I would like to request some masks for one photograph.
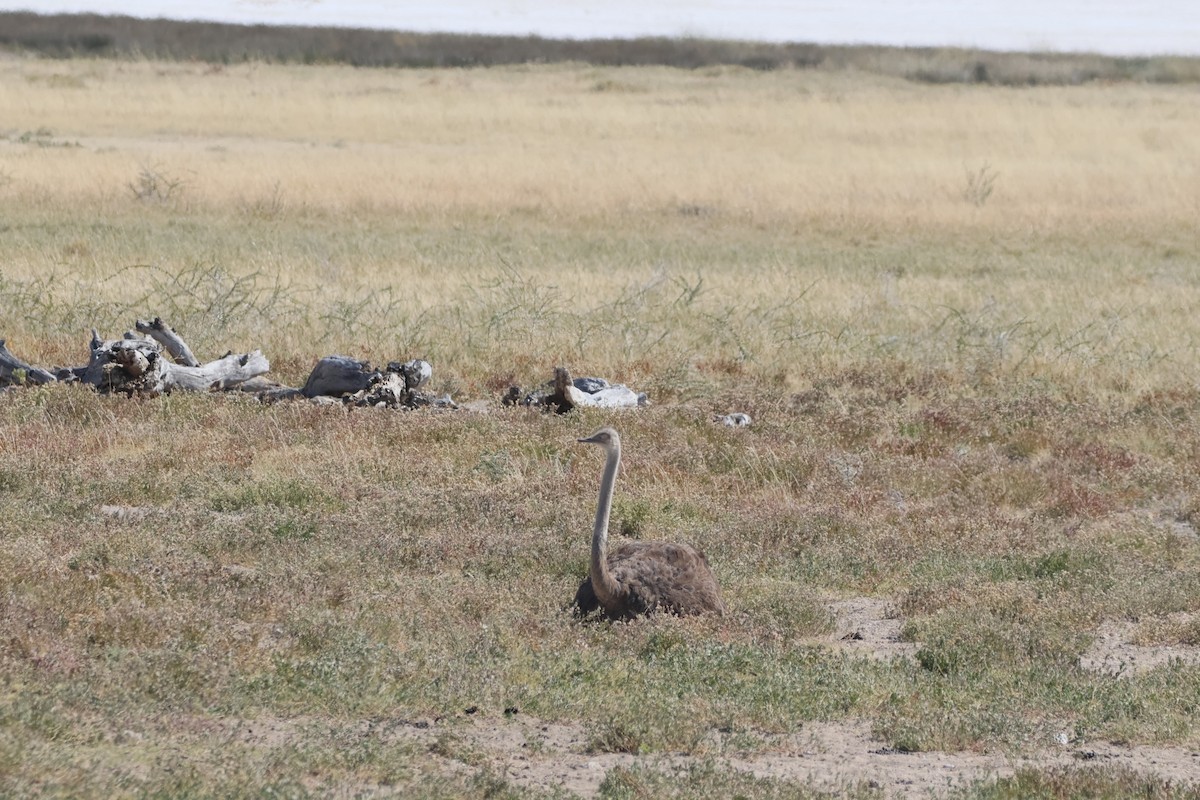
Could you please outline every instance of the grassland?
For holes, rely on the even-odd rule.
[[[6,596],[0,631],[0,773],[4,794],[296,795],[420,790],[428,796],[524,794],[461,731],[517,715],[581,727],[592,753],[763,755],[813,722],[864,721],[888,749],[1037,753],[1065,731],[1072,741],[1196,748],[1200,668],[1183,660],[1120,678],[1084,669],[1079,662],[1105,621],[1136,622],[1139,642],[1193,647],[1200,601],[1200,542],[1196,534],[1200,266],[1200,102],[1193,87],[1126,83],[1036,88],[925,84],[847,71],[516,66],[469,71],[10,58],[0,62],[0,337],[31,362],[80,364],[89,326],[115,335],[139,316],[162,314],[204,355],[262,346],[281,379],[299,382],[320,354],[429,358],[438,387],[462,399],[496,398],[509,381],[532,386],[559,363],[646,389],[655,403],[639,413],[548,418],[526,410],[380,414],[180,396],[130,402],[63,387],[0,394],[0,572]],[[581,626],[562,610],[583,573],[598,463],[572,439],[615,418],[630,449],[613,518],[621,536],[689,539],[709,552],[732,612],[724,619]],[[837,648],[830,599],[884,597],[918,648],[914,659],[873,660]],[[1040,770],[961,790],[978,796],[1186,793],[1143,774]],[[681,778],[682,792],[779,796],[820,787],[734,776],[703,762]],[[599,790],[611,797],[662,795],[658,771],[614,768]],[[396,735],[390,726],[431,721],[440,732],[433,745]],[[748,431],[714,427],[711,414],[738,409],[757,419]]]

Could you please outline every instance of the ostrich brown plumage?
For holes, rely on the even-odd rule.
[[[606,557],[608,526],[613,490],[621,458],[620,436],[613,428],[604,427],[579,442],[599,445],[605,449],[607,458],[601,484],[591,548],[590,574],[579,587],[575,598],[576,612],[583,616],[598,609],[609,619],[627,619],[657,611],[686,615],[725,612],[718,584],[703,553],[688,545],[660,542],[632,542],[624,544]]]

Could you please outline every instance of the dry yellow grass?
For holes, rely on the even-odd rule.
[[[575,220],[656,210],[678,203],[702,204],[759,223],[869,221],[894,226],[974,226],[1194,219],[1200,198],[1195,178],[1200,145],[1191,133],[1200,123],[1200,106],[1191,87],[1109,86],[1032,89],[921,85],[872,77],[804,71],[621,69],[552,66],[477,70],[408,70],[7,60],[0,97],[11,132],[49,128],[56,139],[81,142],[82,152],[23,148],[5,153],[5,165],[21,185],[62,201],[94,201],[119,191],[140,163],[156,161],[187,181],[194,201],[220,207],[271,188],[277,180],[287,200],[337,212],[365,206],[396,211],[509,213],[525,209]],[[965,172],[987,163],[1001,175],[985,221],[962,203]]]
[[[9,59],[0,65],[0,106],[6,109],[7,140],[0,144],[0,207],[13,226],[0,244],[6,280],[27,286],[39,275],[70,276],[45,288],[70,306],[78,295],[119,304],[98,325],[125,325],[134,265],[155,264],[168,274],[213,264],[224,274],[284,282],[309,318],[284,334],[238,320],[200,343],[223,349],[219,336],[260,337],[276,357],[313,357],[314,338],[354,352],[402,351],[435,323],[446,335],[422,346],[474,379],[498,358],[546,341],[550,355],[587,360],[611,371],[663,356],[650,346],[609,331],[581,331],[575,309],[608,309],[651,285],[646,302],[660,307],[700,286],[687,313],[662,323],[675,329],[699,317],[734,322],[694,331],[679,348],[786,376],[818,363],[884,355],[941,366],[1046,369],[1121,391],[1146,388],[1200,366],[1200,329],[1194,323],[1200,206],[1200,103],[1191,87],[1128,85],[1011,89],[982,86],[931,86],[851,73],[556,66],[463,70],[377,70],[353,68]],[[486,318],[505,304],[479,287],[513,277],[508,267],[534,285],[557,287],[547,303],[561,314],[502,351],[456,344],[455,314]],[[33,312],[4,331],[11,339],[43,337],[87,321],[46,318],[39,329]],[[66,338],[50,345],[21,342],[25,353],[66,358]],[[157,191],[169,196],[157,203],[133,198]],[[404,303],[379,303],[388,290]]]

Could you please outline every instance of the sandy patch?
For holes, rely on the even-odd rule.
[[[1128,746],[1106,742],[1069,742],[1064,734],[1060,743],[1020,754],[980,752],[900,752],[873,736],[869,721],[806,722],[798,733],[782,735],[741,731],[737,734],[712,731],[692,753],[644,755],[589,751],[592,737],[587,726],[542,721],[515,710],[500,717],[472,711],[452,718],[370,720],[351,726],[359,736],[414,745],[426,770],[468,776],[484,768],[516,786],[529,789],[562,791],[584,798],[594,797],[611,769],[641,766],[672,773],[709,761],[763,778],[790,780],[832,790],[863,782],[880,790],[885,797],[937,797],[965,784],[1009,776],[1024,767],[1041,768],[1091,764],[1123,767],[1178,783],[1200,782],[1200,751],[1181,747]],[[903,622],[887,600],[860,597],[830,601],[837,625],[827,644],[863,657],[885,659],[913,657],[920,644],[899,641]],[[1110,622],[1103,625],[1094,647],[1082,658],[1083,667],[1119,676],[1136,674],[1179,657],[1200,662],[1200,648],[1141,646],[1130,643],[1135,624]],[[272,748],[284,746],[329,725],[320,721],[263,719],[253,721],[198,719],[190,733],[222,736],[246,746]],[[368,796],[385,787],[356,786],[356,795]],[[753,753],[744,748],[747,733],[754,739]]]
[[[504,720],[475,720],[453,726],[453,732],[483,755],[497,774],[521,787],[564,790],[583,797],[595,796],[606,774],[613,768],[643,765],[666,771],[681,770],[708,758],[732,768],[760,777],[798,781],[829,789],[865,782],[882,790],[887,797],[938,795],[965,783],[1011,775],[1022,767],[1064,766],[1091,762],[1108,765],[1120,765],[1177,782],[1200,779],[1200,752],[1173,747],[1128,747],[1106,743],[1063,746],[1017,757],[989,753],[897,752],[871,736],[869,723],[859,721],[805,724],[800,733],[784,736],[764,736],[769,752],[760,754],[698,756],[678,754],[651,756],[586,752],[587,734],[582,726],[545,723],[519,714]],[[709,743],[719,753],[727,734]]]
[[[1132,642],[1137,628],[1137,623],[1121,621],[1107,621],[1102,623],[1090,648],[1081,656],[1080,663],[1082,668],[1120,677],[1131,677],[1168,664],[1173,661],[1181,661],[1187,664],[1200,664],[1200,647],[1180,645],[1139,645]]]
[[[838,647],[853,654],[883,660],[889,660],[896,657],[911,658],[915,656],[919,644],[900,640],[904,621],[888,601],[869,597],[856,597],[848,599],[834,601],[829,605],[836,618],[835,640]]]

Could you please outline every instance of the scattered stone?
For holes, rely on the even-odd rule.
[[[388,372],[397,372],[404,377],[406,388],[410,391],[416,391],[426,385],[432,376],[432,367],[428,362],[421,359],[413,359],[402,364],[395,362],[388,362]]]
[[[390,371],[382,374],[378,372],[374,374],[368,387],[345,397],[345,401],[349,404],[357,406],[371,406],[379,408],[396,408],[404,405],[408,394],[405,378],[398,372]]]
[[[411,405],[408,407],[415,408],[428,407],[436,409],[444,409],[451,410],[458,409],[459,406],[448,393],[436,396],[430,394],[414,393],[411,398]]]
[[[301,394],[317,402],[328,402],[324,398],[334,398],[348,405],[363,407],[412,409],[426,407],[442,409],[453,409],[458,407],[449,394],[435,395],[421,391],[433,375],[431,365],[420,358],[405,362],[391,361],[383,371],[372,367],[368,361],[355,359],[345,356],[335,355],[322,358],[310,374]]]
[[[573,378],[572,384],[576,388],[583,392],[590,394],[595,394],[610,387],[609,382],[603,378],[591,377]]]
[[[566,413],[577,407],[622,408],[635,408],[649,405],[648,394],[637,392],[622,384],[613,385],[603,378],[591,377],[572,379],[566,367],[556,367],[553,378],[544,389],[524,394],[518,386],[510,386],[501,400],[503,404],[509,406],[521,405],[552,410],[558,413]]]
[[[321,396],[339,397],[366,389],[381,373],[371,368],[369,362],[340,355],[329,355],[318,360],[301,391],[304,396],[310,398]]]

